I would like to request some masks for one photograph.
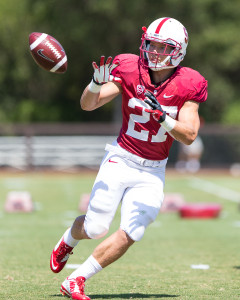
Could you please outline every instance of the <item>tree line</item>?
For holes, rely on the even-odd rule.
[[[189,43],[186,56],[181,65],[197,69],[209,82],[209,96],[207,102],[200,106],[200,115],[209,123],[240,124],[240,88],[239,84],[240,48],[239,30],[240,24],[240,1],[236,0],[223,1],[219,0],[163,0],[159,1],[153,0],[55,0],[13,0],[5,1],[1,0],[0,5],[0,94],[1,98],[0,113],[0,122],[86,122],[97,121],[110,122],[116,120],[116,113],[117,101],[113,101],[107,105],[93,112],[85,112],[80,109],[79,100],[81,94],[86,85],[90,82],[93,71],[91,64],[93,60],[98,62],[101,55],[112,56],[122,53],[130,53],[139,54],[142,31],[142,26],[147,26],[154,20],[161,17],[173,17],[180,21],[187,28],[189,35]],[[64,74],[53,74],[39,68],[33,60],[30,54],[28,42],[29,33],[34,32],[46,32],[55,37],[63,45],[68,57],[68,71]]]

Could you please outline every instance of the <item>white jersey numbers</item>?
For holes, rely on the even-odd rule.
[[[142,115],[130,114],[129,116],[128,129],[126,133],[127,134],[130,136],[143,141],[147,141],[148,139],[149,131],[145,130],[142,130],[139,132],[135,130],[135,123],[142,123],[140,124],[147,123],[150,119],[150,114],[144,111],[144,108],[147,108],[148,106],[147,104],[139,99],[135,98],[131,98],[128,103],[128,106],[132,108],[134,108],[137,106],[141,108],[143,108],[142,111]]]
[[[137,123],[142,124],[146,123],[150,121],[150,114],[145,111],[145,109],[150,107],[145,103],[145,102],[139,99],[135,98],[131,98],[130,100],[129,98],[128,106],[132,108],[138,107],[142,108],[142,115],[132,114],[129,115],[128,129],[127,130],[126,134],[130,136],[139,140],[146,141],[148,141],[150,132],[147,130],[136,131],[135,126]],[[151,140],[151,142],[159,142],[157,143],[165,142],[167,137],[166,132],[164,128],[160,126],[159,130],[156,135],[152,135]],[[177,106],[163,106],[162,104],[162,107],[169,115],[170,116],[175,119],[177,114]]]

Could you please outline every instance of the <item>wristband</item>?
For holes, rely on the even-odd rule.
[[[169,132],[175,127],[176,121],[176,120],[172,118],[167,115],[166,114],[165,120],[161,123],[161,127],[162,125],[164,129]]]
[[[98,85],[92,80],[89,85],[88,88],[89,91],[93,93],[99,93],[101,89],[102,85]]]

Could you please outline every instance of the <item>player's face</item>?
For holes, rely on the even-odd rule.
[[[149,53],[149,59],[153,62],[155,63],[163,61],[166,57],[166,55],[170,54],[174,48],[166,44],[153,41],[150,41],[149,47],[148,51],[152,53]]]

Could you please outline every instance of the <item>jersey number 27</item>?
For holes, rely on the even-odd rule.
[[[144,141],[148,141],[149,136],[150,132],[147,130],[141,130],[140,132],[135,130],[135,124],[138,123],[144,124],[150,121],[150,113],[146,112],[145,109],[150,107],[143,101],[139,99],[135,98],[131,98],[130,100],[129,98],[128,106],[132,108],[139,107],[143,108],[142,109],[142,115],[130,114],[129,118],[128,127],[126,134],[134,138]],[[156,135],[152,135],[151,140],[151,142],[159,142],[157,143],[165,142],[167,137],[166,132],[166,131],[161,125]],[[174,119],[176,118],[177,112],[177,106],[164,106],[162,105],[163,110],[164,110]]]

